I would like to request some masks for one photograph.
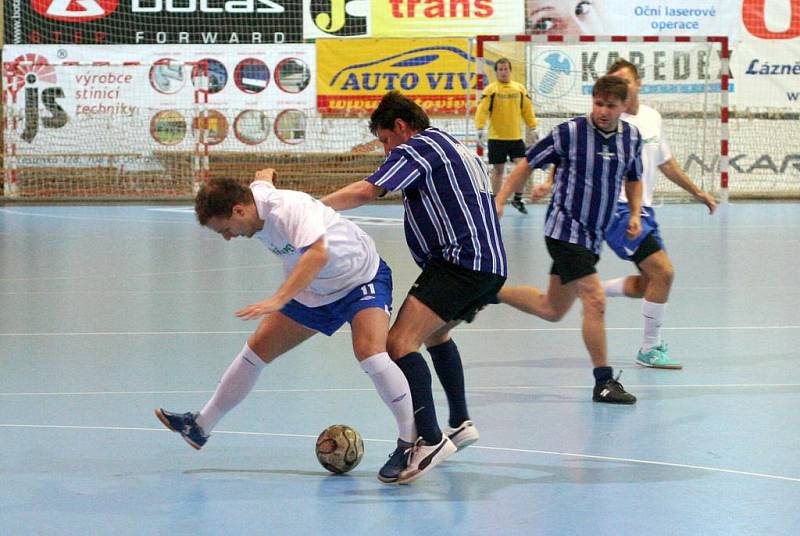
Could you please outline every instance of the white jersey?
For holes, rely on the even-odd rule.
[[[642,178],[643,183],[642,206],[651,207],[653,200],[653,194],[659,173],[659,166],[668,161],[672,156],[668,143],[662,132],[662,118],[659,112],[648,106],[640,104],[638,113],[634,115],[623,113],[621,119],[634,125],[639,129],[643,141],[642,154],[643,173]],[[624,187],[618,201],[627,203]]]
[[[311,284],[293,298],[307,307],[317,307],[331,303],[343,297],[355,288],[372,280],[377,272],[380,260],[373,239],[355,224],[343,218],[334,210],[303,192],[276,189],[270,182],[256,181],[250,185],[258,215],[264,222],[263,229],[253,235],[283,261],[286,276],[290,273],[307,247],[323,236],[329,260]]]

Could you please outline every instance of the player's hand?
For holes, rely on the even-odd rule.
[[[503,216],[504,207],[504,204],[498,202],[497,198],[495,198],[496,211],[499,219]]]
[[[528,128],[526,131],[525,142],[527,148],[537,142],[539,138],[538,131],[534,128]]]
[[[637,214],[635,217],[632,213],[631,215],[628,224],[626,232],[626,237],[631,240],[639,236],[641,232],[641,223],[640,218]]]
[[[701,191],[695,195],[695,199],[699,202],[705,204],[708,208],[710,214],[714,214],[717,204],[714,198],[709,194],[705,192]]]
[[[283,308],[285,302],[276,298],[272,297],[263,301],[251,304],[235,312],[235,316],[236,316],[244,320],[250,320],[262,317],[270,313],[278,311]]]
[[[261,180],[265,181],[274,182],[277,178],[277,173],[275,169],[271,168],[267,168],[259,170],[255,173],[255,180]]]
[[[479,129],[477,132],[477,139],[476,143],[477,147],[482,149],[486,147],[486,130],[484,129]]]
[[[538,201],[542,199],[549,194],[551,189],[551,185],[544,183],[538,183],[533,186],[531,191],[530,198],[533,201]]]

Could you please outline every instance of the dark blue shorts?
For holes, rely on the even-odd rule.
[[[637,251],[648,236],[652,236],[662,250],[665,249],[655,217],[655,211],[650,207],[641,207],[641,232],[635,239],[630,240],[626,237],[626,233],[630,212],[628,203],[618,203],[617,208],[610,225],[606,231],[605,239],[610,248],[622,259],[633,261]],[[644,260],[640,257],[638,261]]]
[[[329,304],[317,307],[308,307],[293,299],[281,309],[282,313],[293,320],[304,326],[329,336],[336,332],[345,322],[350,323],[355,315],[363,309],[374,307],[381,308],[390,316],[392,308],[392,277],[391,268],[381,259],[377,274],[373,280],[356,288],[342,298]]]

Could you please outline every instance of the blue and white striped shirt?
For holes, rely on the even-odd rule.
[[[545,226],[545,235],[554,239],[583,246],[598,255],[604,238],[604,233],[611,220],[622,185],[623,180],[638,181],[642,173],[642,141],[639,131],[634,125],[620,120],[616,132],[605,133],[594,126],[589,116],[581,116],[557,125],[552,131],[527,150],[526,156],[530,169],[541,168],[554,163],[557,169],[554,179],[553,194],[547,212]]]
[[[440,259],[476,271],[492,273],[507,276],[507,262],[488,174],[486,167],[476,155],[452,136],[441,130],[430,127],[416,134],[405,143],[394,148],[380,168],[365,180],[379,187],[391,191],[402,190],[405,209],[405,236],[414,260],[423,268],[430,259]]]

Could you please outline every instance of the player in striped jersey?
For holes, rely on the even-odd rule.
[[[607,228],[610,224],[623,183],[631,208],[631,216],[626,227],[628,238],[636,237],[640,232],[639,208],[641,200],[642,141],[637,127],[620,120],[627,94],[627,82],[619,77],[604,76],[595,83],[592,94],[592,113],[558,124],[550,133],[528,149],[525,162],[518,164],[497,196],[496,202],[499,212],[510,193],[524,180],[531,169],[555,165],[554,187],[545,222],[545,239],[548,251],[553,259],[548,290],[544,292],[534,287],[504,287],[498,295],[499,301],[554,323],[563,317],[578,297],[583,306],[583,339],[594,366],[595,387],[593,393],[593,401],[633,405],[637,398],[624,390],[608,364],[604,317],[605,299],[601,282],[595,268]]]
[[[498,293],[507,276],[506,257],[486,167],[479,158],[450,134],[432,127],[423,109],[399,92],[393,91],[385,95],[371,117],[370,128],[384,146],[387,158],[377,171],[366,179],[352,184],[322,199],[324,203],[338,210],[352,208],[374,200],[389,191],[402,191],[405,210],[405,235],[412,257],[423,270],[410,290],[389,333],[388,352],[406,375],[410,385],[420,439],[411,450],[399,444],[392,456],[402,468],[398,482],[411,482],[460,447],[473,443],[480,437],[469,416],[465,397],[463,369],[459,352],[449,331],[462,320],[469,320]],[[447,396],[450,412],[449,425],[442,434],[437,422],[432,396],[430,371],[418,349],[424,343],[431,354],[435,369]]]
[[[714,198],[697,187],[685,173],[673,156],[662,130],[662,117],[656,110],[639,102],[639,93],[641,82],[637,67],[626,60],[618,60],[609,69],[609,74],[621,77],[628,83],[628,97],[626,103],[626,112],[620,118],[637,126],[643,138],[643,181],[642,234],[632,241],[626,238],[624,230],[631,209],[625,197],[621,196],[617,205],[615,216],[606,236],[607,243],[621,259],[635,262],[640,274],[602,282],[607,297],[627,296],[633,298],[642,298],[642,312],[644,319],[643,340],[635,361],[642,366],[671,369],[682,369],[681,363],[668,355],[666,344],[660,339],[660,329],[674,274],[673,267],[666,253],[652,206],[653,194],[659,169],[670,180],[692,195],[694,199],[706,205],[711,215],[717,206]]]

